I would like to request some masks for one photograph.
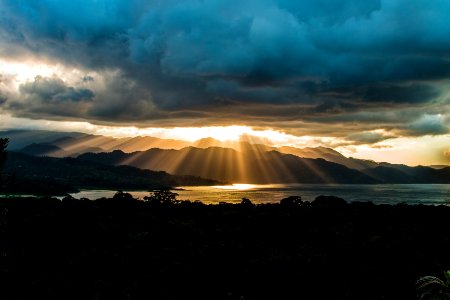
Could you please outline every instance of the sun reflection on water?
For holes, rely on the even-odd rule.
[[[225,185],[217,186],[213,186],[213,188],[221,189],[226,190],[241,190],[239,191],[249,190],[253,189],[257,187],[257,185],[251,184],[233,184],[229,185]]]

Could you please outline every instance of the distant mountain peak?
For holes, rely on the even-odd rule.
[[[192,143],[192,146],[200,148],[218,147],[222,147],[223,146],[223,142],[219,140],[215,139],[211,137],[205,137],[207,138],[202,138]]]

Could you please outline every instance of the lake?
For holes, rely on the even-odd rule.
[[[391,184],[369,185],[345,184],[237,184],[226,186],[214,186],[180,187],[177,191],[179,200],[199,200],[207,204],[213,204],[223,201],[231,203],[239,203],[243,197],[248,198],[254,203],[275,203],[286,197],[296,195],[301,196],[303,200],[310,201],[314,200],[318,195],[331,195],[341,197],[348,201],[371,201],[377,204],[395,204],[404,202],[410,204],[443,205],[450,205],[450,184]],[[106,190],[88,190],[77,193],[71,195],[77,198],[85,197],[91,199],[95,199],[103,197],[112,197],[116,191]],[[149,192],[143,191],[134,191],[130,194],[141,199],[145,196],[149,195]]]

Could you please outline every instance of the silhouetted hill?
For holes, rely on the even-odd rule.
[[[239,152],[233,149],[216,147],[204,149],[188,147],[180,150],[151,149],[143,152],[125,153],[121,151],[114,151],[110,153],[88,153],[81,155],[79,159],[112,165],[129,165],[143,169],[162,170],[174,174],[189,174],[207,178],[213,178],[220,181],[235,182],[271,183],[279,182],[288,183],[296,182],[305,183],[376,183],[376,180],[363,173],[323,159],[308,159],[300,158],[294,155],[284,154],[274,151],[253,151]]]
[[[11,142],[8,150],[17,151],[31,144],[42,144],[53,145],[62,149],[67,156],[77,156],[83,153],[90,152],[97,152],[119,150],[126,152],[143,151],[151,148],[174,149],[180,149],[191,145],[191,142],[171,139],[163,139],[154,137],[144,136],[117,138],[106,136],[79,133],[59,132],[32,130],[8,130],[4,131],[0,131],[0,136],[9,138]],[[62,156],[57,153],[56,157]]]
[[[62,157],[67,156],[66,152],[62,149],[59,147],[52,144],[44,143],[33,143],[23,148],[18,151],[19,152],[30,155],[37,156],[43,156]]]
[[[375,178],[381,182],[392,183],[411,183],[413,182],[413,178],[406,173],[394,168],[392,168],[381,166],[364,170],[362,171],[371,177]]]
[[[191,145],[198,148],[220,147],[223,147],[223,143],[219,140],[212,138],[203,138],[196,141]]]
[[[203,138],[193,142],[191,146],[198,148],[202,148],[204,149],[213,147],[216,148],[230,148],[240,152],[251,151],[266,151],[279,150],[278,148],[259,143],[255,143],[243,140],[235,141],[222,141],[212,138]]]
[[[123,189],[127,190],[138,189],[142,190],[185,185],[212,185],[219,182],[192,176],[174,176],[162,171],[158,172],[140,169],[129,166],[110,166],[90,161],[82,160],[74,158],[60,158],[38,157],[26,155],[21,153],[9,152],[7,161],[5,165],[4,172],[10,174],[11,184],[7,185],[9,192],[32,193],[36,192],[35,186],[47,186],[48,189],[47,194],[54,194],[54,189],[61,192],[73,191],[80,188],[99,189],[109,189],[116,190]],[[42,190],[40,187],[37,192]]]
[[[143,151],[152,148],[179,149],[187,146],[191,144],[188,142],[169,139],[163,139],[152,137],[144,136],[117,138],[95,135],[88,135],[80,137],[63,139],[51,142],[53,144],[63,149],[72,155],[77,155],[91,151],[88,149],[93,147],[100,150],[94,152],[121,150],[125,152]]]
[[[413,177],[414,181],[422,183],[450,183],[450,167],[443,168],[437,170],[429,167],[421,166],[414,167],[404,166],[402,170],[412,177]]]
[[[353,158],[348,158],[336,151],[330,148],[322,147],[317,147],[313,148],[309,147],[304,148],[288,147],[280,147],[279,151],[283,153],[296,155],[303,158],[322,158],[328,161],[338,163],[346,166],[353,169],[359,170],[363,170],[368,168],[372,168],[378,166],[376,162],[369,160],[365,160]]]
[[[324,147],[307,147],[303,148],[289,147],[276,147],[255,143],[249,138],[239,141],[221,141],[211,138],[206,138],[191,142],[143,136],[120,138],[79,133],[54,132],[27,130],[0,131],[1,135],[11,139],[9,150],[18,150],[35,156],[67,157],[66,156],[76,157],[85,153],[108,153],[117,150],[131,154],[118,161],[114,159],[110,163],[107,158],[105,164],[122,164],[135,166],[140,168],[165,171],[178,174],[194,174],[208,178],[219,178],[226,181],[281,182],[374,182],[401,183],[444,183],[449,182],[449,176],[445,170],[448,166],[417,167],[346,157],[337,151]],[[339,164],[361,172],[349,174],[350,178],[342,178],[342,174],[333,174],[336,170],[329,165],[323,171],[314,159],[323,159],[331,163]],[[286,163],[289,159],[280,154],[290,154],[305,159],[309,159],[314,161],[305,160],[306,165],[295,168]],[[303,170],[308,169],[310,164],[312,169],[311,178],[302,174]],[[277,151],[278,155],[268,157],[267,153],[271,151]]]
[[[15,151],[23,148],[33,143],[47,143],[51,144],[55,140],[65,138],[69,138],[69,139],[82,137],[87,135],[86,134],[73,132],[58,132],[38,130],[15,130],[6,130],[0,131],[0,136],[9,139],[8,151]]]
[[[439,169],[434,169],[429,167],[419,166],[415,167],[411,167],[403,165],[396,165],[395,167],[379,166],[374,168],[363,170],[364,173],[382,182],[389,183],[446,183],[450,183],[450,167]]]

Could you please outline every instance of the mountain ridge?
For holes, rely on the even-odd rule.
[[[136,167],[155,170],[162,170],[172,173],[176,172],[188,175],[195,174],[201,176],[213,174],[221,180],[243,181],[248,178],[260,182],[269,182],[271,175],[276,182],[285,181],[298,181],[297,174],[303,170],[292,170],[286,165],[286,161],[293,160],[280,154],[293,155],[301,159],[323,159],[331,163],[335,163],[357,171],[371,178],[371,181],[366,178],[365,182],[411,183],[448,182],[446,166],[434,166],[421,170],[419,166],[415,167],[347,157],[333,149],[325,147],[309,147],[299,148],[287,146],[275,147],[263,144],[253,144],[249,138],[238,141],[222,141],[212,138],[205,138],[192,142],[141,136],[129,138],[117,138],[73,132],[69,133],[25,130],[12,130],[5,133],[11,140],[11,145],[14,150],[36,156],[65,157],[78,157],[88,153],[109,153],[118,150],[128,155],[126,160],[133,160],[129,163]],[[197,170],[201,166],[206,169],[206,164],[213,168],[217,168],[223,172],[223,176],[215,174],[221,171],[208,172]],[[328,182],[325,180],[302,178],[302,181]],[[339,182],[343,180],[330,176],[329,182]],[[158,162],[149,157],[151,152],[158,158]],[[240,166],[237,162],[243,162],[242,157],[246,158],[246,163]],[[26,144],[27,139],[32,142],[37,135],[36,142]],[[268,155],[272,151],[277,151],[278,155]],[[198,154],[198,149],[204,149],[203,154]],[[181,151],[179,155],[175,155],[173,150]],[[317,165],[315,161],[302,160]],[[271,169],[278,171],[269,175]],[[282,169],[286,170],[285,175],[281,174]],[[285,161],[279,166],[279,160]],[[233,161],[227,165],[226,160]],[[265,171],[262,165],[268,166]],[[14,138],[18,135],[19,142]],[[18,145],[25,146],[18,149]],[[194,162],[200,166],[193,166]],[[249,174],[257,172],[259,175]],[[0,135],[6,136],[3,131]],[[431,179],[424,178],[428,175]],[[307,164],[303,167],[308,169]]]
[[[427,167],[413,167],[403,166],[402,169],[384,166],[378,166],[360,171],[320,158],[313,159],[309,158],[301,158],[295,155],[281,153],[275,150],[262,152],[254,151],[240,152],[229,148],[211,147],[204,149],[190,146],[179,150],[150,149],[142,152],[125,153],[119,150],[108,153],[86,153],[77,157],[83,160],[93,161],[110,165],[129,165],[144,169],[161,170],[175,174],[187,174],[229,182],[271,183],[399,183],[450,183],[450,167],[438,170]]]
[[[64,194],[70,192],[75,192],[79,189],[146,190],[179,186],[206,185],[214,185],[223,183],[215,180],[201,178],[197,176],[186,176],[174,175],[161,171],[144,170],[130,166],[111,166],[91,161],[85,161],[75,158],[60,158],[31,156],[26,154],[16,152],[8,151],[8,156],[3,171],[7,175],[9,184],[0,187],[0,192],[13,193],[18,192],[22,193],[53,194]]]
[[[305,158],[323,158],[329,161],[341,164],[353,169],[362,170],[367,168],[377,166],[376,162],[345,157],[340,153],[333,149],[324,147],[310,147],[300,148],[285,146],[277,147],[261,144],[257,144],[249,142],[249,138],[239,141],[222,141],[212,138],[203,138],[193,142],[149,137],[117,138],[79,133],[69,133],[65,137],[63,132],[14,130],[0,132],[0,135],[10,138],[10,150],[20,151],[31,144],[36,144],[43,143],[47,145],[51,144],[61,148],[61,152],[50,151],[47,153],[37,152],[33,155],[53,156],[58,157],[72,156],[75,157],[81,154],[89,152],[110,152],[116,150],[120,150],[130,153],[137,151],[144,151],[152,148],[171,149],[180,149],[191,146],[199,148],[219,147],[230,148],[240,151],[254,150],[259,151],[266,151],[275,150],[283,153],[296,155]],[[29,137],[28,143],[24,142],[24,135]],[[26,149],[26,153],[33,154]],[[21,141],[19,144],[17,138]]]
[[[241,152],[228,148],[212,147],[204,149],[193,147],[189,147],[179,150],[151,149],[143,152],[125,153],[119,150],[108,153],[88,153],[78,156],[79,159],[98,162],[110,165],[130,165],[144,169],[161,170],[174,174],[187,174],[229,182],[274,183],[355,183],[374,183],[378,181],[363,173],[350,169],[342,165],[330,162],[323,159],[303,159],[291,154],[284,154],[276,151],[262,152]]]

